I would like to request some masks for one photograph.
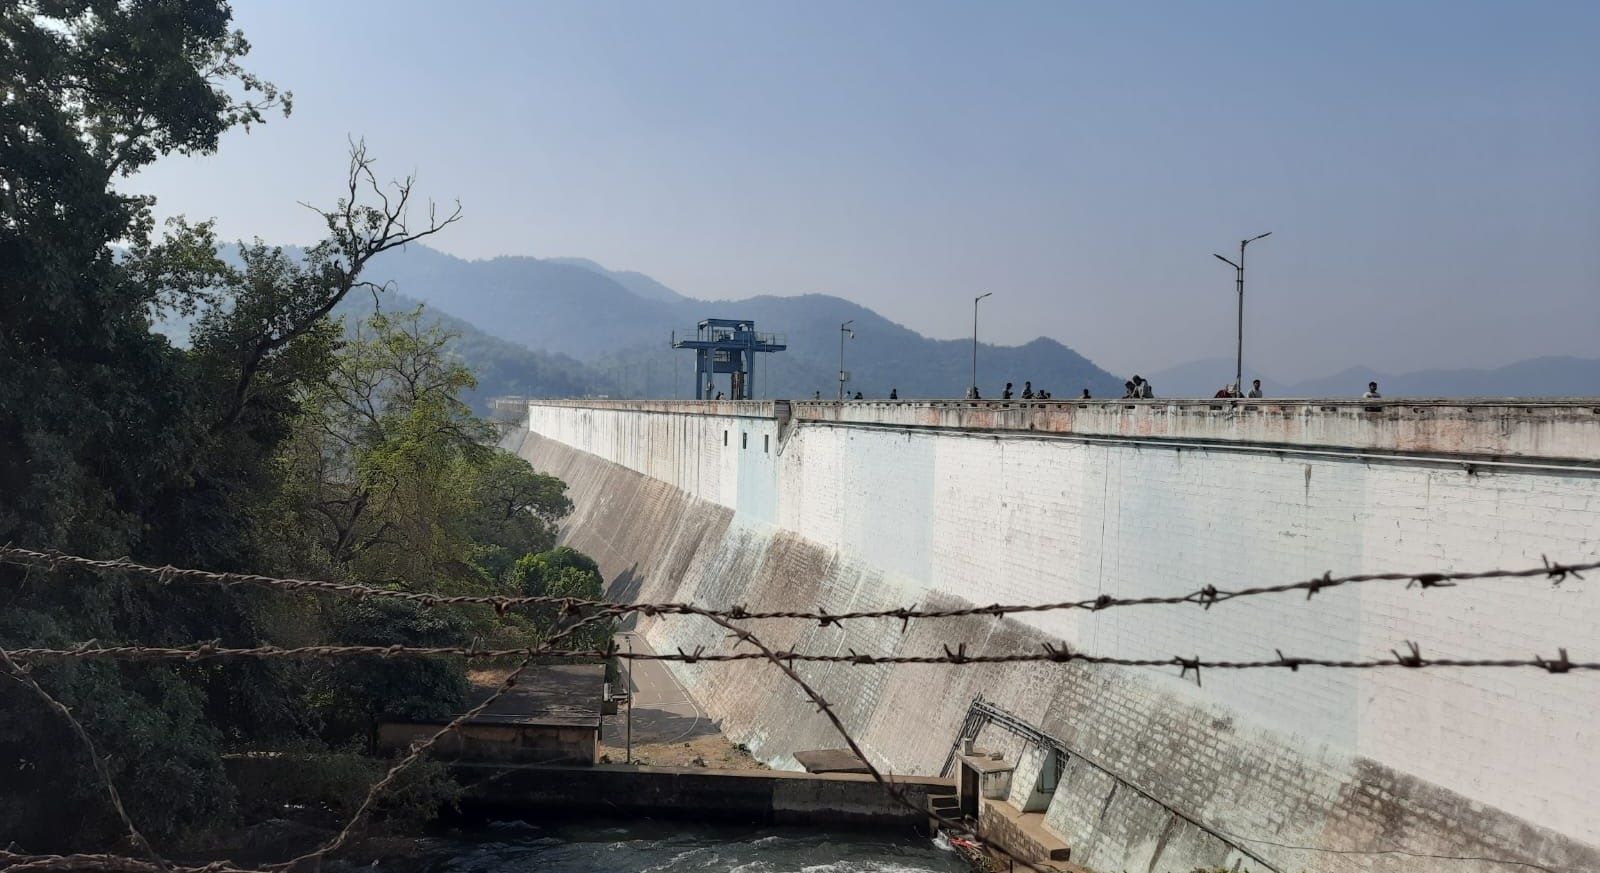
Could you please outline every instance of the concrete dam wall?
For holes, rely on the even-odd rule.
[[[1351,573],[1519,567],[1600,559],[1600,402],[1446,404],[1417,402],[548,402],[530,403],[527,430],[507,438],[536,467],[566,479],[576,506],[563,537],[599,560],[617,598],[831,612],[1184,594],[1207,584],[1230,589]],[[1563,871],[1600,869],[1600,675],[1531,669],[1207,670],[1200,684],[1174,670],[1036,663],[1008,665],[800,665],[881,768],[902,773],[937,774],[976,695],[1033,724],[1071,750],[1045,810],[1045,826],[1072,846],[1072,861],[1101,871],[1188,871],[1202,864],[1275,871],[1508,871],[1501,858]],[[1600,657],[1600,581],[1533,578],[1425,590],[1387,583],[1242,599],[1206,609],[1185,605],[902,622],[762,622],[753,628],[768,644],[819,653],[934,654],[964,641],[971,652],[1012,652],[1060,642],[1098,656],[1270,660],[1276,654],[1339,659],[1379,657],[1414,641],[1426,656],[1446,658]],[[793,751],[842,745],[826,721],[770,664],[672,664],[675,674],[733,738],[776,766],[793,766]],[[726,632],[699,618],[661,618],[640,625],[656,650],[727,651]]]

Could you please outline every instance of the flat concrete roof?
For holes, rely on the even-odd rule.
[[[536,664],[525,670],[514,687],[484,712],[469,721],[474,724],[547,725],[556,726],[598,726],[601,720],[605,666],[600,664]],[[475,706],[494,693],[497,687],[474,686],[468,694],[467,707]]]

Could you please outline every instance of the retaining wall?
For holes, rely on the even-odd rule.
[[[928,795],[950,793],[950,780],[909,777],[899,782],[909,806],[891,799],[869,774],[816,774],[755,770],[721,771],[696,768],[603,765],[592,767],[539,767],[518,769],[460,766],[452,770],[468,787],[460,801],[466,813],[541,819],[551,814],[633,814],[659,817],[825,827],[926,827]]]
[[[835,612],[912,604],[939,606],[1185,593],[1207,583],[1229,588],[1356,572],[1523,566],[1600,557],[1600,416],[1592,403],[1156,403],[1133,404],[531,403],[528,433],[512,439],[525,458],[568,481],[576,507],[564,538],[599,559],[617,597]],[[1100,870],[1181,870],[1216,862],[1287,871],[1436,870],[1441,861],[1391,851],[1510,858],[1574,869],[1599,869],[1600,680],[1531,670],[1206,671],[1200,686],[1172,671],[1035,664],[975,667],[804,667],[879,765],[902,773],[933,773],[943,762],[971,698],[980,692],[1077,751],[1047,811],[1047,826],[1073,845],[1073,859]],[[1130,657],[1272,658],[1276,649],[1303,657],[1370,658],[1414,640],[1427,655],[1455,658],[1553,656],[1558,645],[1593,660],[1600,609],[1595,583],[1486,582],[1423,592],[1388,584],[1240,600],[1203,612],[1194,606],[1041,613],[1002,621],[761,625],[768,643],[813,651],[924,654],[964,641],[972,651],[1006,651],[1061,641],[1096,654]],[[839,745],[828,723],[766,664],[673,665],[674,672],[731,736],[774,764],[792,766],[792,751]],[[643,628],[656,650],[726,647],[725,633],[705,622],[673,618]],[[1503,871],[1503,865],[1452,860],[1450,870]]]

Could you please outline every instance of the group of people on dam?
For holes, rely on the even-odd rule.
[[[1054,395],[1044,389],[1035,389],[1030,380],[1025,380],[1020,394],[1015,390],[1013,382],[1006,382],[1000,396],[1001,401],[1018,400],[1052,400]],[[1231,382],[1218,389],[1212,397],[1220,399],[1259,399],[1264,397],[1261,379],[1253,379],[1250,388],[1241,393],[1238,382]],[[1124,393],[1120,399],[1154,399],[1155,395],[1150,380],[1136,374],[1124,383]],[[1383,399],[1376,381],[1370,381],[1362,395],[1362,399]],[[967,391],[966,400],[982,400],[981,391],[976,385]],[[850,400],[868,400],[860,390],[844,398]],[[1078,400],[1094,399],[1088,387],[1082,389]],[[886,399],[899,400],[898,389],[892,387]],[[821,390],[814,392],[813,400],[823,400]],[[723,399],[722,392],[717,392],[716,399]]]

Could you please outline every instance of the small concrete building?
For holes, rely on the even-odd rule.
[[[597,762],[602,716],[605,666],[598,664],[531,665],[519,679],[518,684],[486,710],[470,719],[433,746],[432,755],[443,760],[477,763],[592,765]],[[378,746],[383,751],[403,750],[437,732],[448,720],[428,722],[384,722],[379,726]],[[495,692],[495,687],[475,686],[467,703],[470,709]]]

